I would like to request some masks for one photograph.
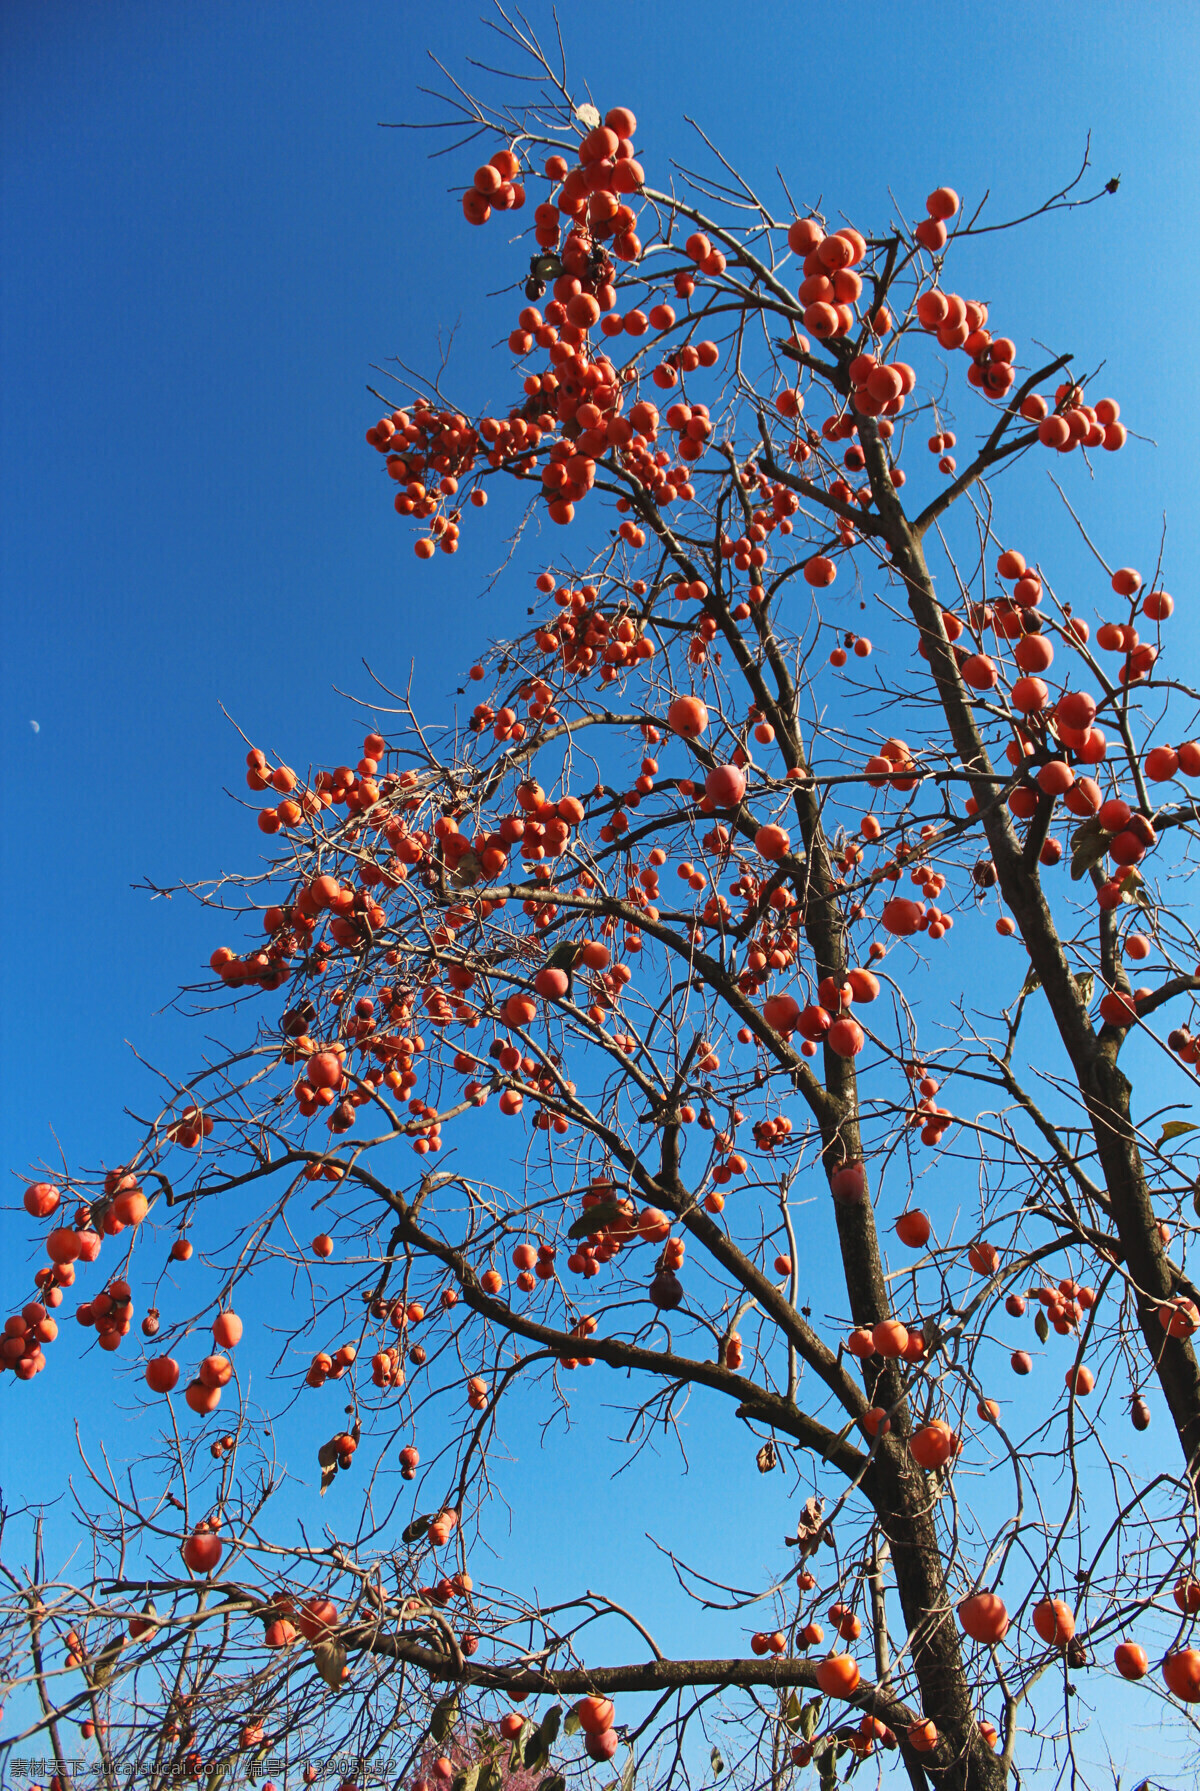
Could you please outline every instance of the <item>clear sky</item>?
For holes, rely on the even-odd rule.
[[[413,678],[426,712],[445,717],[475,642],[521,625],[529,586],[517,576],[479,597],[504,535],[502,505],[467,531],[460,554],[419,568],[362,432],[378,413],[370,365],[394,354],[428,364],[441,326],[462,322],[456,389],[486,400],[507,364],[485,351],[511,324],[492,303],[499,235],[466,230],[449,188],[472,161],[428,162],[422,135],[377,129],[377,121],[431,117],[429,51],[457,70],[462,55],[495,56],[478,1],[418,8],[401,0],[206,0],[9,0],[0,11],[3,668],[4,950],[1,1162],[20,1176],[32,1160],[117,1158],[150,1086],[129,1052],[177,1063],[189,1032],[164,1006],[224,938],[211,915],[133,890],[243,865],[259,848],[247,814],[221,792],[240,790],[244,747],[223,708],[254,742],[298,766],[356,756],[362,724],[336,692],[366,693],[365,659],[392,684]],[[1022,213],[1074,175],[1090,131],[1096,180],[1122,175],[1117,198],[978,253],[976,288],[1013,329],[1098,364],[1143,443],[1107,466],[1101,511],[1113,559],[1153,560],[1165,515],[1173,583],[1185,612],[1197,556],[1193,350],[1200,230],[1196,113],[1200,11],[1191,3],[836,4],[636,5],[564,9],[567,55],[602,105],[632,105],[645,158],[689,157],[688,113],[760,179],[778,163],[796,192],[865,225],[947,181],[974,202],[990,187],[1001,214]],[[6,1383],[57,1469],[72,1449],[57,1363],[28,1388]],[[729,1521],[718,1460],[698,1456],[684,1501],[702,1553]],[[562,1499],[591,1460],[583,1444],[517,1473]],[[772,1558],[780,1517],[750,1477],[736,1524],[763,1525]],[[627,1481],[635,1533],[652,1528],[653,1474]],[[34,1476],[6,1450],[9,1497],[34,1492]],[[24,1260],[26,1225],[5,1220],[6,1257]],[[109,1386],[108,1364],[80,1368],[77,1388]],[[1047,496],[1031,495],[1030,524],[1052,517]],[[78,1361],[76,1336],[56,1348]]]

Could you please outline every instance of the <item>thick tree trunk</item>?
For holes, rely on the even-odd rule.
[[[1000,1759],[985,1743],[978,1729],[979,1710],[965,1670],[957,1621],[943,1581],[942,1555],[933,1514],[931,1479],[913,1463],[901,1441],[889,1438],[877,1457],[874,1497],[875,1508],[890,1545],[898,1594],[907,1626],[912,1659],[921,1694],[924,1715],[935,1720],[940,1739],[935,1753],[914,1757],[938,1791],[1001,1791],[1007,1776]]]
[[[915,1772],[943,1791],[1000,1791],[1007,1773],[978,1731],[978,1717],[964,1665],[960,1637],[943,1582],[942,1555],[933,1514],[933,1485],[907,1452],[911,1426],[899,1365],[889,1361],[878,1367],[868,1390],[873,1402],[892,1412],[892,1431],[880,1449],[865,1486],[889,1543],[925,1717],[933,1717],[941,1737],[935,1753],[924,1756],[906,1753]],[[848,967],[821,815],[815,798],[801,787],[794,799],[806,850],[806,910],[805,929],[819,975],[844,980]],[[834,1205],[845,1280],[854,1324],[870,1328],[892,1313],[871,1199]],[[820,1116],[824,1166],[829,1174],[845,1159],[862,1158],[857,1082],[853,1061],[824,1050],[824,1082],[831,1108]],[[796,760],[800,739],[794,692],[788,691],[788,724]]]

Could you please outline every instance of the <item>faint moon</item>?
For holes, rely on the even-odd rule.
[[[36,720],[31,719],[29,724],[32,731],[36,734],[40,732],[40,723]]]

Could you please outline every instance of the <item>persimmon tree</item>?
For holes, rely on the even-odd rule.
[[[445,725],[380,686],[358,762],[301,774],[254,747],[245,763],[267,849],[261,866],[194,890],[229,928],[195,1003],[212,1044],[115,1167],[43,1169],[24,1197],[45,1261],[4,1327],[9,1393],[93,1340],[133,1374],[162,1443],[125,1472],[89,1459],[75,1487],[91,1565],[55,1573],[9,1538],[5,1623],[16,1749],[42,1736],[64,1786],[81,1723],[105,1786],[203,1781],[273,1758],[311,1784],[332,1754],[366,1762],[343,1781],[488,1788],[612,1770],[666,1787],[708,1762],[713,1712],[737,1782],[782,1784],[810,1765],[828,1787],[872,1756],[917,1787],[998,1787],[1048,1761],[1065,1765],[1107,1673],[1181,1708],[1200,1698],[1196,1509],[1200,1416],[1189,1150],[1198,946],[1186,890],[1197,827],[1196,695],[1170,661],[1167,575],[1106,562],[1157,553],[1078,513],[1066,485],[1127,445],[1119,408],[1062,355],[1033,353],[1038,319],[997,318],[950,287],[980,236],[1091,204],[1086,172],[1023,219],[1000,222],[945,187],[869,232],[753,188],[708,144],[710,174],[641,166],[631,112],[592,107],[520,23],[499,18],[525,64],[518,105],[451,92],[446,120],[486,153],[460,200],[467,226],[490,227],[511,333],[492,408],[401,368],[367,439],[435,583],[477,508],[496,497],[521,543],[544,523],[527,631],[482,650],[465,683],[475,706]],[[473,1578],[503,1480],[504,1418],[516,1401],[554,1427],[583,1376],[613,1373],[638,1439],[725,1404],[778,1494],[783,1545],[770,1583],[726,1598],[730,1642],[720,1659],[671,1657],[654,1642],[655,1618],[585,1589],[549,1608],[529,1586]],[[298,1521],[275,1519],[292,1405],[324,1399],[332,1414]],[[1062,537],[1032,540],[1021,501],[1046,474],[1062,482]],[[237,1351],[269,1317],[278,1337],[267,1392],[243,1390]],[[1059,595],[1066,537],[1090,554],[1091,587]],[[1157,1408],[1157,1454],[1130,1448]],[[882,647],[846,624],[856,599]]]

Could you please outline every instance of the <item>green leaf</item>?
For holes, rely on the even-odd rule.
[[[1144,879],[1135,867],[1126,867],[1121,879],[1119,888],[1121,902],[1148,907],[1149,905],[1145,893]]]
[[[1094,990],[1094,976],[1089,972],[1077,975],[1073,979],[1085,1007],[1090,1006]],[[1027,973],[1021,988],[1021,996],[1024,998],[1040,989],[1043,985],[1039,974],[1032,966]]]
[[[1035,1317],[1034,1325],[1035,1331],[1039,1339],[1043,1344],[1048,1340],[1049,1332],[1049,1324],[1045,1312],[1039,1309]]]
[[[314,1662],[321,1677],[333,1692],[341,1690],[344,1681],[347,1655],[344,1645],[336,1639],[314,1641],[312,1648]]]
[[[223,1763],[214,1768],[207,1777],[205,1791],[219,1791],[226,1775],[227,1763]]]
[[[1105,857],[1112,835],[1100,824],[1098,817],[1092,816],[1075,829],[1071,837],[1071,879],[1077,881],[1081,879]]]
[[[318,1449],[318,1461],[321,1471],[320,1495],[323,1497],[337,1475],[338,1469],[338,1450],[335,1442],[327,1441]]]
[[[482,1768],[478,1784],[478,1791],[500,1791],[505,1775],[498,1759],[493,1755]]]
[[[566,1791],[566,1781],[562,1774],[554,1773],[544,1778],[537,1787],[537,1791]]]
[[[603,1229],[625,1216],[625,1212],[619,1200],[615,1198],[607,1198],[588,1208],[584,1215],[576,1220],[568,1229],[568,1237],[573,1239],[583,1237]]]
[[[800,1724],[801,1732],[805,1740],[810,1740],[818,1724],[823,1700],[818,1696],[804,1706],[800,1714]]]
[[[837,1752],[836,1745],[831,1745],[820,1752],[816,1757],[818,1766],[821,1791],[836,1791],[837,1781],[837,1771],[836,1764]]]
[[[104,1645],[93,1661],[84,1662],[84,1674],[90,1686],[101,1689],[108,1684],[126,1639],[122,1631]]]
[[[715,1745],[711,1751],[711,1764],[714,1778],[720,1778],[723,1774],[725,1770],[725,1763],[718,1749]]]
[[[1164,1123],[1157,1145],[1161,1147],[1165,1142],[1184,1135],[1200,1128],[1196,1122],[1177,1120]]]
[[[467,1769],[456,1774],[453,1783],[452,1791],[475,1791],[480,1773],[480,1766],[478,1762],[474,1762]]]
[[[573,1708],[565,1717],[563,1725],[563,1731],[566,1736],[571,1736],[578,1732],[581,1726],[579,1718],[576,1712]]]
[[[446,1739],[458,1718],[457,1694],[453,1693],[439,1701],[434,1707],[430,1718],[429,1733],[433,1740],[440,1743]]]
[[[472,887],[481,881],[483,877],[482,865],[478,856],[473,850],[469,850],[458,859],[450,876],[450,882],[457,888]]]
[[[547,1764],[552,1746],[558,1735],[562,1716],[561,1706],[555,1704],[543,1716],[538,1728],[529,1737],[525,1745],[524,1762],[526,1769],[533,1771],[539,1770]]]
[[[407,1543],[411,1543],[420,1539],[428,1530],[431,1519],[427,1516],[418,1516],[411,1521],[402,1532],[402,1540]]]
[[[631,1747],[629,1757],[622,1772],[620,1783],[620,1791],[633,1791],[636,1778],[637,1766],[636,1757]]]

